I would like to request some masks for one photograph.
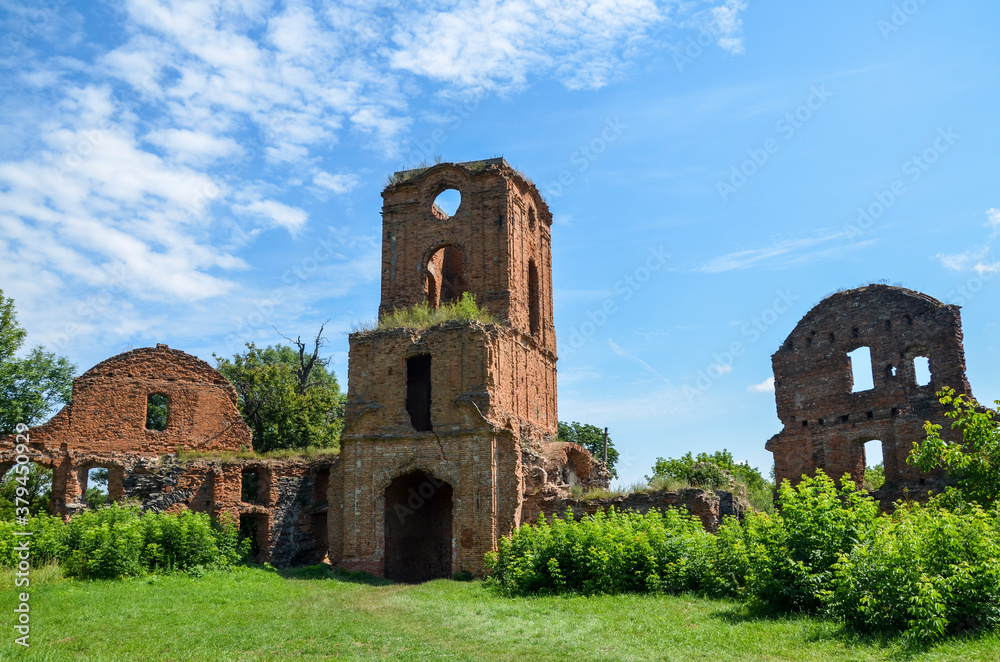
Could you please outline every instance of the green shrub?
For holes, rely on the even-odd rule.
[[[80,513],[64,524],[60,518],[43,515],[31,517],[25,527],[34,533],[30,540],[32,565],[53,561],[59,561],[67,576],[94,579],[111,579],[157,572],[229,567],[243,559],[248,553],[248,541],[239,541],[237,525],[230,516],[213,523],[208,514],[186,511],[176,514],[141,512],[138,507],[113,504],[107,507]],[[24,528],[10,521],[0,522],[0,564],[9,567],[15,566],[18,560],[14,547],[21,541],[13,533]]]
[[[905,504],[899,507],[891,517],[881,517],[864,541],[842,556],[836,565],[832,588],[826,599],[830,612],[858,630],[872,632],[901,631],[918,640],[931,641],[951,632],[1000,626],[1000,512],[987,513],[977,506],[955,513],[932,505]]]
[[[588,594],[638,592],[677,592],[701,589],[708,575],[715,539],[704,530],[698,519],[676,510],[670,510],[664,513],[654,510],[644,515],[631,512],[619,512],[612,508],[574,522],[571,512],[563,518],[553,517],[551,523],[541,516],[536,524],[522,526],[509,537],[502,538],[496,551],[486,556],[490,584],[511,595],[570,591]]]
[[[27,539],[29,543],[31,566],[35,567],[56,561],[61,558],[65,550],[63,537],[64,524],[60,518],[41,513],[30,517],[25,525],[16,524],[14,520],[0,520],[0,567],[16,567],[19,561],[18,552],[14,549]],[[32,533],[31,537],[15,535],[15,532],[28,531]]]
[[[858,490],[849,477],[844,477],[840,491],[831,479],[820,470],[815,477],[804,476],[799,484],[793,487],[785,480],[779,489],[780,513],[749,513],[742,523],[730,521],[724,527],[739,527],[741,531],[726,534],[741,537],[746,558],[733,561],[746,564],[744,594],[748,599],[771,611],[814,611],[819,609],[824,589],[828,589],[833,573],[833,567],[841,554],[846,553],[867,536],[879,514],[878,507],[868,495]]]

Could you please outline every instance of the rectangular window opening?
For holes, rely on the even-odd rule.
[[[161,431],[166,429],[168,421],[169,407],[169,400],[166,395],[153,393],[147,396],[147,404],[146,429],[157,431]]]
[[[265,491],[267,487],[263,479],[259,470],[244,471],[241,475],[241,500],[245,503],[256,504],[260,504],[264,502],[262,495]]]
[[[931,382],[931,375],[928,357],[922,356],[918,356],[914,358],[914,370],[917,386],[928,386]]]
[[[874,388],[874,380],[872,370],[872,365],[870,348],[866,346],[862,346],[847,354],[852,373],[852,382],[853,380],[852,392],[860,392],[870,390]]]
[[[406,408],[410,416],[411,422],[416,431],[432,431],[431,414],[431,355],[420,355],[407,359],[407,377]]]

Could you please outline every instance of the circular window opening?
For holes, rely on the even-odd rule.
[[[438,218],[447,219],[456,213],[461,202],[461,195],[459,191],[450,187],[441,192],[435,199],[432,205],[432,211]]]

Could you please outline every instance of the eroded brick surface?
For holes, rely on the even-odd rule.
[[[860,485],[866,465],[864,442],[879,440],[882,445],[886,482],[877,495],[885,505],[907,494],[913,499],[942,487],[942,474],[925,475],[904,462],[914,443],[924,439],[923,424],[928,420],[943,426],[945,438],[956,439],[935,392],[946,385],[971,396],[965,368],[959,308],[912,290],[882,285],[872,285],[830,295],[805,315],[772,358],[778,416],[785,427],[767,442],[766,448],[774,454],[776,479],[796,482],[800,476],[821,469],[836,479],[848,472]],[[854,382],[848,353],[861,347],[870,347],[874,389],[852,393]],[[913,360],[920,355],[929,359],[931,381],[922,387],[917,384]]]
[[[349,393],[342,441],[343,519],[342,565],[391,577],[403,546],[450,551],[448,564],[427,564],[429,576],[444,576],[461,571],[482,573],[484,554],[521,522],[524,493],[523,446],[540,444],[557,433],[555,334],[552,316],[550,229],[552,215],[534,187],[501,159],[463,164],[441,164],[425,170],[397,173],[396,182],[384,190],[383,224],[382,313],[427,301],[432,307],[468,291],[497,318],[497,324],[448,323],[426,330],[398,329],[350,335]],[[433,205],[436,196],[447,188],[458,189],[463,200],[450,218]],[[435,533],[447,517],[452,528],[448,535]],[[419,529],[441,539],[425,540],[415,534]],[[419,519],[424,527],[410,526]]]

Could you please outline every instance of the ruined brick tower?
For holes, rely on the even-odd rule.
[[[349,386],[341,453],[342,485],[331,485],[331,490],[343,489],[342,511],[331,514],[331,559],[341,558],[344,566],[403,581],[421,581],[462,571],[482,573],[484,553],[495,548],[498,538],[520,524],[524,485],[521,447],[554,435],[557,430],[556,389],[556,346],[552,310],[550,230],[551,214],[534,185],[500,158],[464,163],[448,163],[397,173],[384,191],[380,314],[426,302],[433,308],[469,293],[497,319],[493,324],[449,322],[426,329],[399,328],[353,333],[350,337]],[[462,196],[457,210],[450,216],[434,203],[438,195],[451,188]]]

